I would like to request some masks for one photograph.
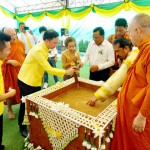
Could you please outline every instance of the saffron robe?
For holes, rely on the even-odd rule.
[[[113,44],[113,43],[115,40],[115,39],[119,38],[115,35],[117,34],[113,34],[108,37],[108,41]],[[122,37],[129,40],[130,38],[128,33],[127,33]]]
[[[22,64],[25,58],[25,49],[24,45],[21,41],[17,40],[16,41],[15,43],[11,43],[11,46],[10,53],[6,60],[5,59],[2,66],[2,70],[4,81],[5,92],[8,92],[9,87],[14,88],[16,91],[16,95],[8,99],[12,101],[12,104],[17,104],[21,102],[20,99],[20,91],[18,85],[18,77],[17,77],[21,66],[16,66],[16,67],[10,64],[6,64],[7,61],[10,60],[14,60],[18,61],[22,66]]]
[[[135,61],[128,71],[127,77],[120,92],[118,96],[117,114],[117,118],[115,131],[114,136],[111,147],[111,150],[150,150],[150,39],[141,44],[139,47],[140,52],[139,53]],[[135,118],[138,114],[139,110],[142,115],[146,117],[146,125],[144,131],[140,133],[135,132],[132,128],[132,125]]]

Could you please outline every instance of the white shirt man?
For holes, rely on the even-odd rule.
[[[69,37],[68,33],[67,35],[63,35],[62,37],[62,41],[63,43],[62,44],[65,48],[65,40]]]
[[[33,35],[32,31],[30,29],[29,32],[26,32],[25,27],[25,23],[21,22],[19,25],[19,26],[21,33],[19,34],[18,35],[19,40],[23,42],[25,46],[25,52],[26,56],[27,54],[32,47],[34,46],[37,41],[37,37]]]
[[[94,65],[98,65],[99,70],[102,70],[110,67],[114,65],[114,52],[112,44],[110,43],[106,40],[104,40],[102,44],[98,46],[98,44],[97,46],[94,40],[89,43],[85,56],[82,59],[83,64],[88,61],[89,61],[89,63],[90,67]]]
[[[62,51],[66,50],[65,44],[65,40],[69,37],[69,31],[67,30],[66,29],[65,33],[61,38],[61,49]]]
[[[23,42],[25,46],[25,54],[27,54],[31,48],[30,47],[29,43],[28,42],[25,34],[27,34],[28,37],[31,43],[32,47],[34,46],[37,40],[37,39],[33,34],[32,36],[29,32],[23,33],[23,32],[19,34],[18,35],[19,40]]]
[[[114,52],[113,47],[111,43],[104,39],[104,29],[102,27],[98,27],[93,30],[93,38],[94,40],[89,43],[85,56],[82,58],[82,62],[80,66],[83,66],[84,63],[88,61],[89,61],[90,67],[90,79],[92,80],[99,81],[101,80],[106,81],[109,77],[110,72],[109,67],[113,66],[115,61],[114,56]]]

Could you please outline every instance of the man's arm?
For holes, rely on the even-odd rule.
[[[92,106],[95,105],[96,101],[101,100],[99,101],[103,101],[116,92],[117,90],[123,83],[126,77],[127,71],[133,63],[137,56],[139,52],[139,50],[137,49],[135,50],[133,50],[124,61],[120,68],[102,85],[94,94],[96,96],[92,98],[88,101],[88,104]]]
[[[17,66],[21,66],[21,65],[18,61],[14,60],[10,59],[12,60],[8,60],[7,59],[6,64],[10,64],[15,67]]]
[[[38,40],[38,37],[33,34],[32,30],[29,30],[29,32],[33,37],[35,44]]]
[[[1,94],[0,95],[0,102],[4,101],[9,98],[15,95],[16,94],[16,90],[14,89],[9,88],[9,91],[7,93]]]
[[[66,73],[66,71],[62,69],[53,68],[48,62],[46,57],[44,55],[42,51],[43,50],[39,50],[35,52],[37,53],[35,54],[36,53],[32,53],[32,57],[36,60],[43,69],[44,70],[48,73],[53,75],[60,76],[60,77],[65,75]]]
[[[108,37],[108,41],[111,43],[113,43],[114,39],[114,36],[116,35],[111,35]]]

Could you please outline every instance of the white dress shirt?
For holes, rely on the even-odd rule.
[[[25,54],[27,54],[28,53],[30,49],[25,35],[24,33],[22,33],[18,34],[18,36],[19,40],[23,42],[25,46]],[[26,32],[26,33],[29,38],[32,45],[34,46],[37,41],[37,37],[33,35],[29,34],[31,33]]]
[[[65,46],[65,40],[70,36],[68,35],[63,35],[61,39],[63,43],[63,46]]]
[[[51,57],[55,57],[56,54],[57,56],[57,49],[55,48],[51,50],[49,50],[48,58],[49,57],[50,58]]]
[[[40,36],[38,38],[37,43],[42,42],[43,41],[43,37],[44,33],[43,31]]]
[[[90,67],[94,65],[98,65],[100,71],[101,70],[102,70],[110,67],[114,65],[115,61],[115,59],[113,47],[111,43],[106,40],[103,41],[101,45],[97,46],[94,40],[89,43],[85,56],[82,58],[82,62],[83,64],[88,61],[89,61]]]
[[[42,40],[43,42],[43,36],[39,36],[41,37],[38,37],[37,43],[41,42]]]

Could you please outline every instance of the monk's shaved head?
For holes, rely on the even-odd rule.
[[[13,32],[16,33],[15,30],[16,29],[10,28],[6,28],[8,27],[4,28],[4,33],[8,34],[9,33]]]
[[[135,16],[132,21],[131,24],[135,24],[136,25],[140,28],[144,30],[150,30],[150,16],[145,14],[139,14]]]
[[[142,42],[150,38],[150,16],[146,14],[137,14],[132,20],[130,24],[129,25],[128,32],[129,30],[130,37],[133,44],[138,47]]]
[[[4,28],[4,33],[5,33],[11,36],[11,42],[10,40],[11,43],[15,42],[17,38],[15,29],[11,28],[6,28],[8,27]]]

